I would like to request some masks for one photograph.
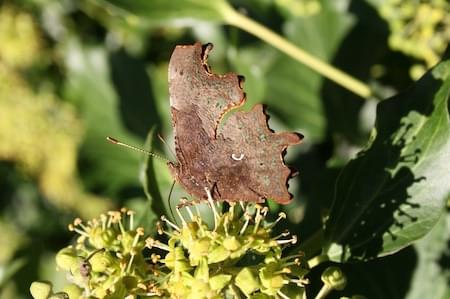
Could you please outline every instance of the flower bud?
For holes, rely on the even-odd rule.
[[[166,256],[164,260],[165,263],[167,267],[173,270],[177,273],[187,271],[191,269],[191,267],[186,257],[185,256],[183,249],[180,247],[175,247],[174,250],[170,251]]]
[[[107,253],[102,253],[100,252],[95,254],[90,258],[90,262],[92,271],[97,272],[104,272],[114,263],[114,259]]]
[[[235,279],[235,283],[244,294],[248,296],[253,292],[256,290],[261,288],[261,286],[257,276],[249,267],[245,267],[238,273]]]
[[[202,280],[195,279],[190,286],[190,293],[187,298],[189,299],[204,298],[211,298],[211,291],[208,282],[206,282]]]
[[[208,255],[208,259],[209,263],[216,263],[221,262],[225,260],[230,256],[230,252],[223,246],[221,245],[219,245],[214,248],[211,251]]]
[[[121,241],[123,248],[123,253],[126,254],[130,253],[133,249],[133,244],[134,236],[131,232],[127,231],[121,235]]]
[[[212,290],[218,291],[222,290],[231,280],[232,276],[227,274],[220,274],[210,278],[209,283],[210,286]]]
[[[63,270],[68,271],[73,268],[76,267],[80,264],[81,260],[77,255],[77,253],[75,249],[71,247],[67,247],[62,249],[56,254],[56,262],[57,266]]]
[[[206,259],[207,258],[204,258],[200,260],[199,264],[195,270],[194,278],[195,277],[198,281],[199,279],[206,282],[210,281],[209,280],[209,272],[208,263]]]
[[[259,276],[262,286],[263,284],[264,289],[264,293],[269,294],[267,295],[275,296],[277,293],[283,286],[285,284],[283,276],[278,269],[278,265],[275,263],[271,263],[260,270]]]
[[[117,234],[111,229],[109,229],[103,230],[102,227],[93,227],[89,233],[90,238],[89,239],[90,243],[97,249],[106,248],[110,248],[116,239],[117,238]]]
[[[321,279],[324,283],[326,285],[331,288],[338,290],[342,290],[346,287],[347,280],[345,275],[340,268],[333,266],[332,267],[328,267],[323,273],[321,277]]]
[[[48,282],[40,281],[36,281],[31,284],[30,288],[30,292],[33,298],[36,299],[48,299],[50,296],[52,292],[52,284]]]
[[[191,241],[196,239],[197,238],[197,234],[199,230],[199,224],[196,222],[188,222],[186,226],[185,225],[181,231],[181,237],[180,239],[183,243],[184,244],[188,245]]]
[[[69,284],[64,287],[63,290],[69,297],[69,299],[77,299],[81,297],[82,295],[82,291],[84,291],[77,286],[73,284]]]
[[[198,265],[199,260],[208,255],[211,242],[212,241],[208,238],[204,237],[205,238],[198,239],[192,242],[191,243],[191,247],[189,247],[189,258],[192,266],[193,265]]]
[[[227,237],[223,242],[223,246],[227,249],[231,251],[235,251],[239,249],[242,246],[238,239],[234,236],[230,236],[232,237]]]
[[[60,292],[56,293],[50,296],[48,299],[70,299],[68,294],[67,294],[64,292]]]

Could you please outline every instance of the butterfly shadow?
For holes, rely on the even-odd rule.
[[[393,243],[398,239],[401,232],[404,227],[418,221],[417,217],[414,210],[420,209],[420,204],[410,201],[411,197],[408,190],[411,186],[422,181],[426,181],[425,177],[416,177],[410,168],[419,161],[420,151],[418,150],[411,155],[403,156],[398,155],[398,162],[406,164],[393,173],[381,163],[379,168],[371,167],[370,171],[379,176],[381,184],[376,184],[376,189],[369,193],[362,195],[363,200],[354,202],[353,206],[354,218],[349,220],[353,223],[352,229],[346,232],[343,241],[344,253],[350,253],[349,259],[371,259],[377,257],[383,250],[383,245],[388,237]],[[402,148],[401,144],[398,145],[392,144],[390,154],[394,151],[400,152]],[[397,163],[390,165],[394,168]]]
[[[341,261],[367,260],[392,253],[411,243],[411,233],[416,234],[418,230],[425,230],[418,221],[424,219],[423,213],[433,208],[425,205],[423,195],[416,196],[416,193],[431,183],[425,175],[422,170],[424,160],[430,157],[425,151],[428,146],[422,142],[425,138],[421,122],[433,115],[435,108],[434,100],[436,92],[441,88],[442,82],[429,73],[403,93],[379,103],[377,108],[376,133],[365,150],[348,163],[336,181],[334,200],[326,225],[325,236],[327,252],[339,253]],[[338,245],[339,251],[329,248]]]

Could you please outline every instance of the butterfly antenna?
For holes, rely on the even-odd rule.
[[[122,142],[114,138],[108,136],[108,137],[105,138],[110,142],[116,145],[118,145],[137,151],[146,154],[150,156],[164,161],[169,162],[169,160],[161,156],[149,151],[133,146]]]
[[[172,155],[174,159],[176,159],[176,155],[172,148],[168,145],[164,138],[159,134],[157,134],[158,139],[166,146]]]
[[[172,193],[176,182],[177,181],[173,180],[169,193],[168,198],[168,202],[169,208],[171,215],[172,219],[176,219],[175,218],[172,207],[171,203]]]

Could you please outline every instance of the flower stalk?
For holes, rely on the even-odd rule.
[[[223,16],[226,22],[230,25],[234,26],[255,36],[266,42],[297,61],[307,66],[322,75],[361,97],[366,99],[373,95],[369,86],[344,72],[321,60],[315,57],[278,34],[248,17],[236,11],[235,9],[228,5],[224,5]]]

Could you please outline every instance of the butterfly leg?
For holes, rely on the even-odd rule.
[[[216,200],[222,199],[221,198],[221,194],[218,187],[217,182],[210,179],[208,175],[209,174],[205,174],[206,183],[210,186],[208,189],[210,192],[211,197]],[[218,196],[213,196],[216,195]],[[206,187],[205,188],[206,190]]]
[[[266,202],[265,201],[266,198],[261,194],[252,188],[248,186],[248,189],[254,193],[258,196],[258,200],[255,202],[260,203]]]
[[[193,206],[197,204],[201,203],[201,201],[197,199],[194,199],[190,200],[185,197],[182,197],[176,207],[176,208],[180,209],[186,207]]]
[[[214,215],[214,220],[215,224],[214,226],[215,228],[214,231],[217,227],[218,221],[220,217],[217,211],[216,206],[213,199],[211,192],[211,191],[209,188],[205,187],[204,189],[207,195],[207,197],[208,203],[209,203]]]

